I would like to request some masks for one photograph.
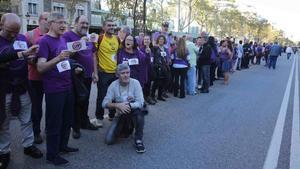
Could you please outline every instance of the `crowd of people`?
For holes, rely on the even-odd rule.
[[[119,137],[127,137],[135,131],[134,142],[137,153],[145,153],[145,148],[143,140],[144,116],[148,113],[147,105],[154,105],[160,101],[167,101],[171,94],[182,99],[189,95],[195,95],[199,93],[208,93],[215,80],[224,79],[224,85],[228,85],[231,73],[237,70],[248,69],[249,65],[260,64],[263,59],[267,67],[275,69],[277,57],[281,54],[281,48],[278,44],[256,43],[245,40],[235,44],[233,38],[226,38],[219,42],[212,36],[205,32],[201,33],[199,37],[194,38],[189,35],[175,36],[170,33],[168,22],[163,22],[161,30],[151,34],[141,33],[137,36],[132,35],[131,29],[125,25],[116,32],[116,24],[111,20],[106,20],[103,24],[103,32],[94,38],[89,33],[89,22],[87,17],[82,15],[75,19],[73,29],[67,29],[66,20],[62,14],[43,12],[39,18],[39,26],[23,35],[19,33],[21,25],[20,17],[12,13],[4,14],[1,19],[0,44],[0,156],[1,168],[6,168],[10,160],[10,139],[9,122],[11,116],[16,116],[21,123],[22,143],[25,154],[35,158],[41,158],[44,154],[34,144],[42,144],[44,140],[41,131],[41,119],[45,113],[46,155],[46,160],[55,165],[61,165],[69,162],[61,156],[61,152],[68,153],[80,151],[78,148],[70,147],[68,144],[70,133],[75,140],[81,138],[81,129],[96,130],[103,126],[105,108],[109,110],[108,116],[111,124],[105,137],[105,143],[109,145],[114,144]],[[97,84],[97,95],[95,119],[90,119],[88,113],[89,98],[92,83]],[[70,50],[68,46],[84,39],[86,48],[82,50]],[[45,98],[45,109],[43,114],[43,98]]]

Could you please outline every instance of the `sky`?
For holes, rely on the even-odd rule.
[[[251,10],[256,12],[262,17],[268,19],[271,24],[272,24],[276,27],[283,30],[285,32],[285,36],[295,41],[300,41],[300,18],[299,20],[300,14],[300,0],[237,0],[238,5],[241,10]]]

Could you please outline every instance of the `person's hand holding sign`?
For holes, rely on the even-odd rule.
[[[34,45],[32,46],[28,49],[23,51],[21,51],[17,53],[19,58],[26,58],[30,59],[36,57],[36,53],[38,52],[39,48],[39,46],[38,45]]]

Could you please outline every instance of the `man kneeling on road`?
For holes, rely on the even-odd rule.
[[[130,67],[126,64],[118,64],[116,74],[118,79],[113,82],[109,87],[106,95],[103,101],[102,106],[104,108],[113,109],[117,109],[117,115],[114,119],[106,135],[105,142],[106,144],[110,145],[114,143],[118,137],[128,137],[132,132],[134,127],[135,131],[135,146],[138,153],[145,153],[145,148],[142,141],[144,124],[144,112],[141,110],[143,106],[144,102],[142,89],[140,83],[136,80],[130,77]]]

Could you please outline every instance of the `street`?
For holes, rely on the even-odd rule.
[[[80,148],[78,153],[61,155],[71,162],[65,166],[56,168],[77,169],[207,169],[275,169],[300,168],[299,101],[299,58],[294,54],[289,61],[284,54],[278,60],[276,70],[269,69],[261,65],[254,65],[247,69],[230,74],[229,86],[222,85],[222,80],[215,81],[208,94],[199,94],[195,96],[188,96],[184,99],[170,97],[167,102],[160,102],[154,106],[149,106],[150,112],[145,118],[144,141],[147,153],[137,154],[133,146],[133,138],[120,139],[117,144],[109,146],[104,144],[104,136],[111,122],[105,119],[105,126],[97,131],[81,130],[82,136],[79,140],[75,140],[70,136],[69,146]],[[21,140],[20,126],[18,120],[12,120],[10,127],[12,136],[10,169],[51,169],[56,167],[47,163],[45,159],[46,148],[44,143],[38,146],[43,152],[45,156],[41,159],[33,159],[24,155]],[[94,118],[96,89],[94,84],[89,107],[90,118]]]

